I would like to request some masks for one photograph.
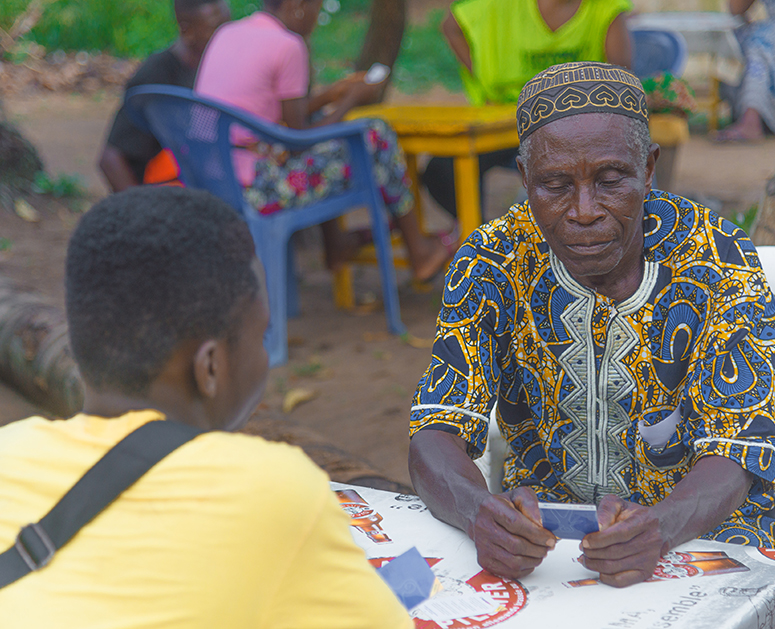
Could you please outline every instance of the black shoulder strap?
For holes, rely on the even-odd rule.
[[[77,533],[168,454],[203,432],[197,428],[172,421],[156,420],[145,424],[128,435],[107,452],[62,498],[40,521],[23,527],[17,537],[14,545],[0,555],[0,589],[41,568],[49,563],[57,550],[69,542]]]

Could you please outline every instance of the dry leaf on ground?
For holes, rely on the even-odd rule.
[[[38,223],[41,219],[39,212],[25,200],[21,198],[17,198],[14,203],[15,212],[19,217],[28,222]]]
[[[282,409],[285,414],[290,413],[296,406],[314,399],[318,394],[316,390],[312,389],[298,388],[294,388],[286,393],[283,400]]]

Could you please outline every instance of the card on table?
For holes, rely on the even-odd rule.
[[[420,554],[415,546],[376,570],[407,609],[411,609],[423,602],[433,595],[440,585],[435,575],[424,558]]]
[[[543,527],[550,531],[557,537],[565,539],[576,539],[580,540],[589,533],[598,531],[599,527],[597,519],[597,513],[595,505],[581,504],[564,504],[539,502],[539,509],[541,514]]]

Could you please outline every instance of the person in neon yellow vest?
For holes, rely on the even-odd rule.
[[[632,0],[456,0],[442,26],[443,33],[461,65],[460,70],[466,96],[473,105],[516,103],[521,89],[528,80],[540,71],[555,64],[577,61],[599,61],[627,67],[631,67],[631,44],[625,21],[632,8]],[[449,213],[456,216],[453,167],[451,158],[432,158],[423,175],[423,181],[433,198]],[[480,178],[493,166],[515,167],[516,148],[480,155]]]

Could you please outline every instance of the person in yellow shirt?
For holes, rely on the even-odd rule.
[[[627,67],[631,66],[631,43],[626,24],[627,15],[632,9],[632,0],[459,0],[453,2],[441,29],[460,64],[460,71],[466,96],[472,105],[499,104],[516,104],[523,85],[536,74],[552,65],[575,61],[599,61]],[[428,163],[422,179],[432,197],[451,215],[457,216],[452,159],[436,157]],[[516,168],[517,149],[506,149],[479,156],[480,188],[483,192],[483,175],[494,166]]]
[[[82,218],[69,243],[66,266],[67,312],[71,346],[85,383],[84,412],[70,419],[54,421],[35,416],[0,428],[0,555],[13,547],[22,526],[39,521],[102,456],[137,428],[156,420],[172,420],[205,430],[161,460],[54,554],[49,564],[0,589],[0,625],[4,629],[55,627],[59,629],[202,628],[365,628],[412,627],[409,616],[352,540],[346,517],[328,486],[327,477],[299,449],[229,432],[243,424],[261,397],[269,367],[262,341],[269,317],[262,274],[248,229],[235,211],[206,192],[172,188],[134,188],[101,201]]]

